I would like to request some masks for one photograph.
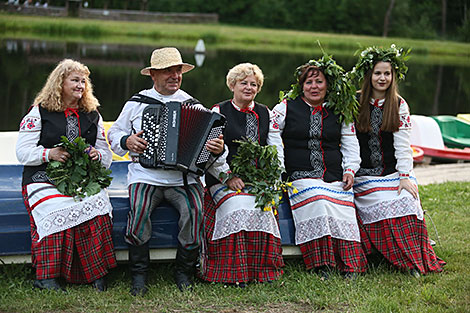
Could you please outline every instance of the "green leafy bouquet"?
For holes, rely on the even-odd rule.
[[[82,137],[78,137],[72,142],[68,140],[66,136],[61,136],[61,143],[56,146],[63,146],[71,156],[66,162],[50,161],[46,169],[47,174],[54,183],[56,187],[62,194],[75,197],[79,199],[99,193],[101,189],[108,187],[111,183],[112,179],[111,175],[111,170],[107,169],[101,165],[100,161],[91,159],[86,151],[90,146]]]
[[[249,193],[255,196],[256,207],[258,207],[265,211],[274,210],[275,214],[283,193],[289,187],[293,184],[281,180],[281,175],[284,169],[279,160],[277,154],[277,150],[275,146],[267,145],[262,147],[259,143],[243,137],[243,140],[234,141],[240,144],[237,153],[233,158],[230,165],[232,172],[229,174],[221,173],[221,179],[225,178],[229,179],[235,177],[242,178]],[[239,189],[237,193],[242,192]]]

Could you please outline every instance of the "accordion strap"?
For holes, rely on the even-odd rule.
[[[163,105],[163,103],[162,102],[158,100],[138,93],[136,94],[135,94],[127,101],[133,101],[141,103],[150,104],[159,104]]]
[[[194,209],[193,205],[193,201],[189,200],[191,199],[191,193],[190,193],[187,175],[187,172],[182,172],[183,178],[184,188],[188,198],[188,202],[191,207],[191,209]]]

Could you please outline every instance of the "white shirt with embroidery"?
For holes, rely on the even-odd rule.
[[[395,151],[394,155],[397,161],[396,166],[396,170],[402,175],[409,175],[413,168],[413,152],[410,144],[411,130],[412,125],[411,124],[410,112],[409,107],[406,101],[402,98],[400,98],[399,115],[400,124],[399,125],[399,130],[393,133],[393,144]],[[380,99],[377,104],[381,108],[386,100]],[[375,103],[375,99],[371,99],[371,103]]]
[[[112,151],[118,155],[123,156],[129,151],[122,148],[120,142],[122,137],[137,133],[141,130],[142,117],[142,113],[147,104],[134,101],[127,101],[117,119],[108,131],[108,138]],[[182,172],[174,170],[155,169],[142,167],[139,163],[130,163],[128,169],[128,184],[139,183],[145,183],[157,186],[180,186],[184,185]],[[159,93],[153,88],[145,90],[142,90],[139,94],[147,96],[165,103],[173,101],[182,102],[192,98],[189,94],[180,89],[171,95],[163,95]],[[208,171],[216,177],[218,171],[217,167],[221,164],[220,158],[215,160],[209,159],[208,164],[214,162]],[[196,183],[196,176],[192,174],[188,174],[188,184]],[[195,105],[203,107],[200,103]],[[137,154],[130,153],[135,157]]]
[[[284,154],[283,149],[279,150],[278,145],[279,143],[283,143],[279,132],[271,127],[269,127],[268,135],[266,144],[276,146],[278,153],[278,158],[282,167],[284,167]],[[226,159],[228,155],[228,148],[225,144],[225,153],[220,158],[220,162],[223,163],[218,169],[220,171],[217,176],[213,177],[220,177],[218,176],[221,172],[228,173],[230,170],[230,166],[226,163]],[[220,107],[216,104],[211,110],[220,114]],[[252,101],[248,108],[248,109],[253,110],[255,105],[256,104]],[[231,101],[232,105],[236,110],[240,111],[241,109]],[[273,113],[268,108],[269,117],[270,115],[270,121],[273,117]]]
[[[38,144],[40,139],[42,124],[39,107],[35,106],[30,111],[21,121],[16,148],[16,155],[19,162],[24,165],[31,166],[35,166],[40,165],[49,161],[48,156],[51,149],[47,149],[43,146]],[[110,167],[112,160],[112,154],[107,143],[105,136],[105,129],[103,125],[103,121],[101,115],[99,115],[99,119],[97,133],[97,139],[94,147],[101,155],[100,162],[106,167]]]
[[[359,169],[361,161],[359,151],[359,145],[356,134],[354,123],[346,124],[343,121],[341,129],[341,145],[340,150],[343,156],[342,161],[343,175],[347,173],[354,175]],[[276,133],[277,135],[275,140],[278,151],[282,151],[282,156],[284,159],[283,149],[282,134],[285,127],[285,122],[287,111],[287,100],[284,100],[273,108],[270,126],[270,132]],[[327,104],[323,103],[323,107]]]

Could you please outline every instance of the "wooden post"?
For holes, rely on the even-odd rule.
[[[79,17],[80,13],[80,9],[82,4],[82,0],[67,0],[66,4],[66,8],[67,16],[72,17]]]

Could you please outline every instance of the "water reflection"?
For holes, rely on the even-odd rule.
[[[143,89],[151,87],[152,83],[148,77],[140,75],[140,69],[148,65],[151,52],[155,47],[112,44],[93,44],[20,40],[2,40],[0,47],[0,97],[4,111],[0,118],[0,131],[17,130],[19,121],[28,109],[35,95],[43,85],[49,73],[60,60],[67,57],[79,60],[90,68],[96,95],[101,104],[101,112],[105,120],[114,120],[121,110],[123,103],[135,93]],[[183,60],[198,65],[196,69],[184,75],[182,88],[209,107],[231,96],[225,84],[226,73],[233,66],[244,61],[258,64],[265,74],[265,83],[256,100],[271,107],[277,103],[279,91],[288,89],[293,80],[293,70],[300,64],[319,55],[291,54],[240,50],[232,51],[226,50],[208,51],[204,54],[195,54],[194,49],[179,48],[183,56]],[[412,113],[428,115],[437,114],[455,114],[470,111],[470,66],[456,66],[433,64],[422,64],[412,60],[406,82],[400,86],[401,93],[410,104]],[[351,50],[351,57],[337,58],[337,62],[349,70],[356,61]]]

